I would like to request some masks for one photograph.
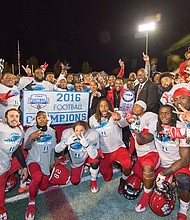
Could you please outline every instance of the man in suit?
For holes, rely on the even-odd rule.
[[[148,75],[147,71],[143,68],[140,68],[137,73],[137,78],[139,82],[139,84],[135,86],[134,90],[136,97],[136,101],[141,100],[145,102],[147,106],[147,110],[145,111],[156,113],[158,113],[159,103],[159,98],[158,87],[148,79]]]

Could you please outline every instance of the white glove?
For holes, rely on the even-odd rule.
[[[81,145],[86,148],[90,145],[89,144],[83,135],[77,137],[81,140],[80,141]]]
[[[156,179],[156,183],[157,187],[161,188],[162,190],[163,186],[163,182],[165,181],[166,177],[167,176],[164,176],[160,173],[159,173]]]
[[[67,139],[65,143],[66,145],[70,145],[74,143],[77,139],[76,135],[74,134],[72,135]]]
[[[135,131],[136,132],[140,132],[140,126],[141,128],[140,121],[138,118],[135,118],[134,122],[131,124],[131,129]]]

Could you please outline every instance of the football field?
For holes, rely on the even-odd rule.
[[[102,220],[138,220],[150,220],[172,220],[176,219],[178,208],[178,200],[177,200],[175,208],[173,212],[168,216],[164,217],[160,217],[156,215],[151,211],[149,207],[144,212],[140,213],[135,212],[134,208],[139,198],[135,200],[129,200],[125,199],[123,195],[118,194],[117,189],[120,177],[120,172],[115,171],[113,178],[110,182],[105,182],[100,174],[97,181],[98,182],[99,190],[96,194],[91,193],[89,185],[90,181],[89,173],[85,174],[80,184],[76,186],[69,184],[65,186],[55,187],[51,187],[45,192],[39,192],[36,202],[38,210],[36,213],[35,218],[37,220],[95,220],[93,219]],[[28,201],[28,192],[21,194],[17,194],[17,187],[13,191],[6,194],[6,209],[8,210],[9,220],[24,220],[25,212],[27,207]],[[190,216],[190,209],[187,215]]]

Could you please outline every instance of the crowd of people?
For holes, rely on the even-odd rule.
[[[119,59],[120,72],[116,75],[111,75],[107,78],[98,73],[94,76],[88,73],[81,75],[74,75],[68,72],[70,66],[61,64],[61,73],[57,79],[54,73],[46,71],[48,64],[41,65],[33,74],[29,66],[23,67],[28,76],[16,77],[12,72],[3,72],[3,60],[0,61],[0,135],[0,219],[7,219],[7,211],[5,207],[5,191],[9,191],[7,182],[14,176],[17,171],[20,179],[18,193],[29,189],[29,201],[25,216],[26,220],[34,219],[37,208],[35,202],[39,190],[43,191],[52,185],[64,185],[70,181],[74,185],[79,184],[84,170],[88,168],[91,176],[90,185],[91,193],[96,193],[100,190],[96,180],[99,172],[102,174],[104,181],[111,181],[113,174],[113,168],[116,167],[121,170],[121,176],[117,191],[128,199],[137,199],[142,190],[142,195],[135,207],[136,212],[143,212],[149,204],[156,214],[163,216],[169,215],[174,208],[175,200],[173,192],[176,187],[180,203],[177,220],[186,220],[190,197],[190,86],[189,82],[190,70],[190,49],[185,54],[186,59],[180,66],[179,72],[175,74],[168,72],[151,72],[149,55],[142,54],[146,67],[138,69],[137,73],[131,72],[128,79],[124,81],[125,63]],[[51,119],[46,111],[40,109],[36,114],[30,127],[22,127],[21,111],[22,95],[24,90],[36,91],[89,92],[89,100],[88,121],[78,121],[71,125],[51,125]],[[125,91],[132,91],[134,94],[132,107],[121,111],[121,104],[124,98]],[[156,200],[156,196],[162,197],[163,203]]]

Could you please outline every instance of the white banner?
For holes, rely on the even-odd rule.
[[[135,98],[135,94],[134,91],[127,89],[123,92],[123,93],[120,103],[120,105],[119,110],[122,111],[123,117],[127,116],[126,115],[126,110],[129,109],[130,109],[131,114],[132,112],[132,110]]]
[[[27,125],[29,126],[33,120],[39,110],[46,111],[50,117],[53,125],[68,124],[76,123],[74,122],[81,120],[88,121],[89,99],[89,93],[85,92],[71,92],[49,91],[23,91],[22,107],[23,117],[23,126]]]

